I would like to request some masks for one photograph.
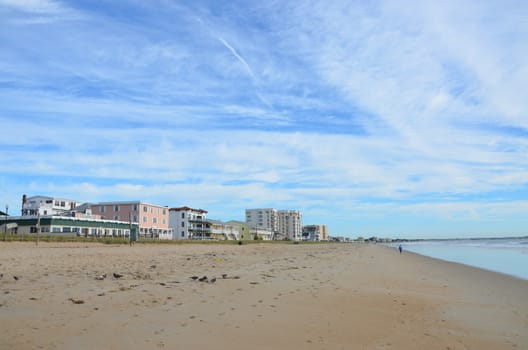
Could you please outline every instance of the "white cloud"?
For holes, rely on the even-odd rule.
[[[63,7],[60,2],[51,0],[0,0],[0,5],[7,6],[16,9],[28,12],[37,13],[41,13],[54,14],[59,13],[63,11]]]

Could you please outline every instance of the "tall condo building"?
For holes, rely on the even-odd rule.
[[[279,210],[272,208],[260,208],[258,209],[246,209],[246,222],[250,227],[255,228],[269,230],[278,236],[292,240],[301,240],[302,234],[302,215],[300,211],[292,210]]]
[[[273,208],[260,208],[258,209],[246,209],[246,222],[250,227],[263,229],[275,232],[279,232],[278,210]]]
[[[302,236],[302,215],[300,211],[292,210],[278,210],[279,226],[279,234],[284,236],[291,240],[296,241],[301,240]]]

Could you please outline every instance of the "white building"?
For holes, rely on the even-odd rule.
[[[246,209],[246,223],[253,229],[258,229],[270,231],[277,237],[281,237],[296,241],[302,239],[302,215],[300,211],[292,210],[279,210],[272,208],[260,208],[258,209]]]
[[[184,206],[185,207],[173,208],[169,208],[169,226],[173,231],[172,239],[178,240],[187,239],[211,239],[211,229],[210,224],[206,219],[207,210],[199,209],[195,209]]]
[[[279,225],[278,216],[278,210],[273,208],[260,208],[258,209],[246,209],[246,222],[249,226],[253,228],[257,228],[267,230],[273,232],[278,232],[279,230],[278,223]]]
[[[284,236],[289,239],[294,241],[298,241],[302,239],[302,215],[300,211],[292,210],[278,210],[279,225],[278,223],[279,231],[278,229],[279,234]]]
[[[77,201],[69,199],[60,198],[44,196],[34,196],[29,198],[25,195],[23,195],[22,200],[22,216],[34,216],[41,215],[39,216],[52,215],[63,215],[67,212],[74,210],[79,204]]]

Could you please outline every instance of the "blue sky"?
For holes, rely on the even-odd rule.
[[[518,1],[122,1],[0,0],[0,200],[10,206],[10,213],[19,212],[22,193],[49,195],[86,201],[139,200],[167,206],[185,205],[207,209],[210,217],[223,220],[244,219],[244,208],[268,207],[302,210],[305,224],[328,223],[332,235],[406,237],[448,237],[528,235],[528,2]]]

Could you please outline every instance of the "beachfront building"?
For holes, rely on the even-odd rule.
[[[278,213],[278,222],[279,220],[278,229],[279,227],[278,234],[290,240],[297,241],[301,240],[302,236],[302,215],[300,211],[294,210],[279,210]]]
[[[246,223],[250,226],[252,230],[262,230],[272,232],[272,239],[288,239],[297,241],[302,239],[302,215],[300,211],[294,210],[279,210],[272,208],[260,208],[258,209],[246,209]]]
[[[249,240],[253,239],[253,237],[251,233],[251,228],[246,222],[234,220],[232,220],[227,222],[227,224],[231,225],[237,228],[239,235],[239,240]]]
[[[238,227],[218,220],[207,219],[210,225],[211,235],[211,239],[222,240],[239,240],[239,234]]]
[[[259,228],[254,226],[250,226],[248,223],[240,221],[233,220],[226,222],[233,226],[237,227],[239,234],[239,240],[272,240],[274,236],[274,232],[270,231],[269,229]]]
[[[273,232],[279,232],[278,209],[270,208],[259,208],[257,209],[246,209],[246,222],[250,227],[264,229]]]
[[[327,225],[305,225],[304,227],[303,225],[302,236],[302,240],[311,241],[328,241],[328,229]]]
[[[211,223],[206,218],[207,211],[202,209],[195,209],[185,206],[181,207],[169,209],[169,225],[172,230],[172,239],[178,240],[195,239],[211,239]]]
[[[8,230],[7,233],[14,234],[35,234],[38,232],[43,235],[50,236],[72,236],[95,237],[128,237],[132,234],[133,238],[138,229],[138,225],[120,221],[83,218],[69,216],[47,215],[37,215],[27,216],[9,217],[4,221]]]
[[[172,236],[172,231],[169,225],[169,208],[165,206],[156,205],[138,201],[118,201],[116,202],[102,202],[90,205],[92,215],[96,215],[106,220],[123,221],[129,222],[139,225],[138,238],[163,238]]]
[[[72,210],[74,210],[79,203],[74,200],[62,198],[52,197],[38,195],[36,196],[28,197],[24,194],[22,197],[22,205],[21,216],[39,216],[63,215]]]

